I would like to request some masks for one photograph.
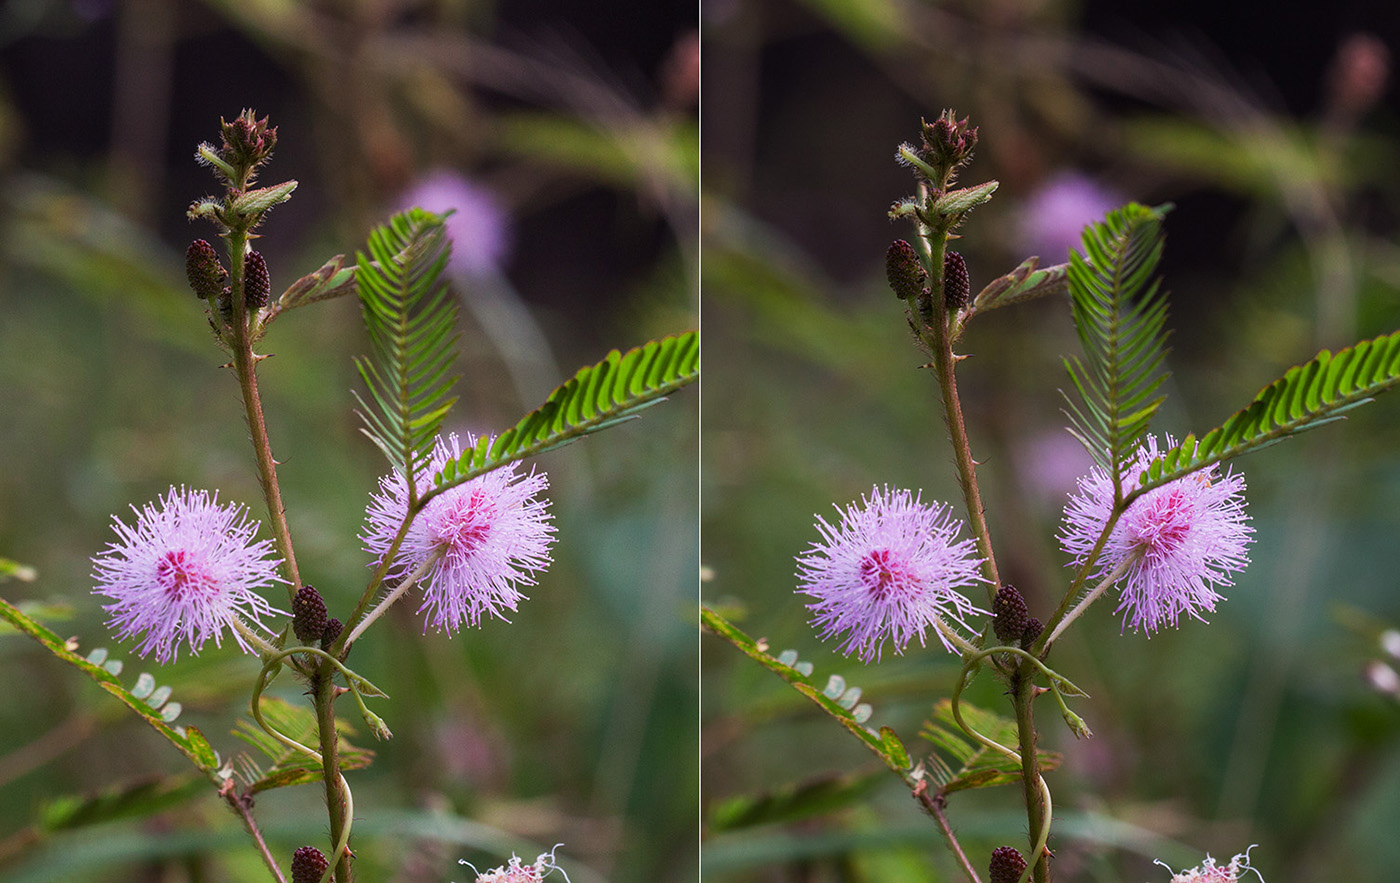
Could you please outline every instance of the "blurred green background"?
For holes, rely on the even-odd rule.
[[[703,276],[706,379],[702,404],[702,596],[740,614],[745,631],[813,662],[818,685],[833,673],[864,689],[877,725],[893,725],[917,758],[931,747],[916,735],[934,700],[949,694],[956,667],[940,649],[912,650],[868,668],[819,644],[795,587],[793,556],[818,538],[812,521],[886,483],[959,504],[935,389],[883,277],[885,247],[913,231],[884,217],[889,204],[913,190],[912,176],[892,161],[897,143],[917,140],[919,120],[951,107],[980,127],[978,155],[960,183],[999,179],[1000,191],[959,230],[975,291],[1031,253],[1057,263],[1082,225],[1120,202],[1173,203],[1162,270],[1172,301],[1169,398],[1153,429],[1180,435],[1211,429],[1294,363],[1400,326],[1400,131],[1393,71],[1400,36],[1390,4],[963,2],[732,0],[704,4]],[[1045,746],[1066,754],[1050,781],[1056,798],[1056,880],[1165,881],[1157,857],[1180,869],[1259,845],[1252,857],[1267,881],[1391,881],[1400,858],[1400,706],[1362,679],[1381,629],[1400,620],[1400,400],[1385,396],[1339,424],[1241,460],[1256,537],[1251,564],[1207,625],[1192,621],[1152,636],[1123,634],[1109,602],[1098,605],[1058,644],[1052,661],[1094,697],[1075,704],[1097,736],[1076,744],[1046,702],[1038,715]],[[702,642],[703,877],[717,881],[927,881],[959,879],[935,826],[864,748],[789,687],[711,635]],[[960,385],[1001,570],[1043,618],[1068,584],[1054,537],[1066,493],[1089,460],[1063,430],[1060,356],[1077,351],[1067,300],[1057,299],[980,316],[961,342]],[[979,869],[998,844],[1027,845],[1020,794],[1008,789],[952,796],[948,814]],[[855,796],[763,823],[721,824],[731,798],[842,784]],[[967,697],[987,708],[1006,706],[987,677]]]
[[[460,402],[449,427],[488,433],[510,425],[583,363],[697,324],[697,18],[691,3],[618,3],[605,10],[566,2],[179,2],[175,0],[6,0],[0,17],[0,555],[35,567],[37,580],[0,585],[6,599],[53,604],[41,617],[58,633],[126,659],[125,680],[153,671],[226,758],[247,747],[228,733],[245,709],[255,664],[227,647],[160,669],[111,641],[90,591],[89,559],[111,539],[110,518],[180,485],[220,490],[220,499],[261,507],[236,385],[183,278],[184,248],[215,231],[185,221],[185,206],[215,188],[192,154],[246,106],[271,117],[281,141],[263,183],[298,178],[301,187],[260,229],[276,292],[336,253],[354,253],[374,224],[415,198],[460,208],[454,284],[461,301]],[[470,880],[458,858],[485,869],[550,849],[574,882],[695,879],[697,652],[694,630],[697,394],[687,389],[641,419],[545,457],[558,533],[554,564],[509,624],[493,621],[453,638],[423,632],[413,607],[402,604],[350,660],[394,698],[372,703],[396,734],[369,769],[353,773],[360,880]],[[0,632],[0,880],[245,881],[268,879],[235,818],[207,788],[174,810],[49,834],[39,822],[51,800],[184,773],[181,757],[117,704],[23,636]],[[302,573],[344,617],[368,575],[356,535],[382,463],[352,414],[353,356],[368,351],[354,300],[335,300],[283,316],[264,342],[263,395]],[[299,844],[326,845],[323,800],[318,786],[261,794],[257,814],[284,865]]]

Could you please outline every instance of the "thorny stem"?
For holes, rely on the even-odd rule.
[[[294,598],[301,585],[288,524],[282,499],[256,377],[256,361],[249,333],[245,300],[245,253],[249,235],[246,229],[234,229],[227,234],[231,266],[230,278],[234,339],[234,364],[241,390],[261,484],[273,531],[276,548],[282,558],[288,582],[289,601]]]
[[[1024,662],[1011,677],[1011,693],[1016,715],[1022,773],[1023,796],[1025,801],[1031,841],[1030,862],[1030,878],[1038,883],[1049,883],[1049,859],[1045,835],[1049,820],[1049,803],[1040,770],[1037,749],[1038,734],[1034,725],[1033,706],[1036,690],[1027,666]]]
[[[323,780],[330,824],[330,838],[335,845],[333,856],[334,870],[328,880],[349,883],[352,879],[350,868],[350,853],[347,847],[349,815],[349,791],[344,786],[338,760],[338,735],[335,723],[334,702],[341,689],[333,683],[335,669],[323,658],[311,682],[313,702],[316,708],[323,774]]]
[[[966,659],[951,698],[951,712],[956,723],[978,742],[1014,760],[1022,766],[1022,781],[1032,846],[1030,856],[1039,858],[1031,862],[1022,878],[1022,882],[1033,877],[1039,883],[1049,883],[1047,844],[1052,811],[1051,797],[1048,785],[1040,773],[1032,706],[1037,691],[1030,673],[1034,667],[1052,679],[1059,677],[1029,654],[1017,648],[997,647],[983,650]],[[1009,680],[1018,723],[1019,752],[1006,747],[968,726],[961,713],[960,698],[978,662],[992,654],[1008,652],[1021,657],[1022,661]]]
[[[933,314],[928,324],[923,322],[914,303],[910,303],[910,315],[919,335],[933,354],[933,366],[936,374],[964,501],[979,555],[982,559],[982,575],[987,581],[988,599],[992,600],[1000,586],[1000,582],[975,471],[976,463],[972,456],[954,373],[957,358],[953,353],[948,327],[944,288],[944,266],[948,229],[928,226],[920,222],[920,235],[928,244],[928,266]],[[947,176],[939,185],[938,190],[945,190],[951,174],[950,169]]]
[[[958,863],[962,868],[970,883],[981,883],[976,871],[963,851],[946,817],[946,797],[943,793],[930,794],[927,787],[927,780],[922,780],[913,792],[926,811],[935,819]]]
[[[233,779],[229,778],[220,789],[220,794],[239,817],[255,843],[265,864],[272,873],[277,883],[286,883],[286,879],[282,873],[280,866],[268,847],[252,814],[252,796],[239,794]]]

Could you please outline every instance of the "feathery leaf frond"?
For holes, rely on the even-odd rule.
[[[372,356],[355,359],[368,390],[370,402],[356,392],[365,426],[361,430],[383,451],[393,467],[404,475],[411,493],[416,493],[416,475],[423,469],[440,426],[457,398],[448,394],[457,377],[450,373],[454,356],[456,306],[440,277],[451,249],[444,232],[443,217],[416,208],[397,215],[371,233],[365,253],[357,254],[356,278],[363,316],[372,344]]]
[[[962,730],[953,714],[951,700],[946,698],[937,702],[931,716],[925,720],[919,735],[934,745],[939,751],[925,760],[926,768],[937,790],[943,794],[963,790],[1012,784],[1022,781],[1022,769],[1016,761],[973,740]],[[1015,745],[1017,741],[1016,721],[963,702],[960,711],[968,725],[989,739],[1005,745]],[[1060,753],[1037,749],[1041,772],[1051,771],[1060,764]]]
[[[1102,468],[1121,478],[1163,397],[1156,394],[1164,379],[1166,298],[1154,273],[1163,249],[1162,221],[1169,206],[1150,208],[1134,203],[1109,213],[1104,222],[1091,225],[1083,232],[1083,253],[1071,252],[1068,276],[1074,318],[1084,355],[1065,359],[1065,365],[1083,403],[1068,402],[1071,430]]]
[[[715,611],[702,604],[700,612],[703,626],[776,674],[844,726],[884,762],[887,767],[902,776],[908,775],[911,764],[907,750],[891,728],[882,726],[877,732],[865,724],[871,714],[870,705],[859,702],[861,689],[847,685],[841,676],[831,676],[823,688],[812,676],[813,663],[798,660],[796,651],[788,650],[776,657],[769,654],[765,645],[755,640]]]
[[[1259,392],[1250,405],[1228,418],[1224,423],[1198,439],[1192,435],[1154,461],[1145,472],[1142,484],[1133,490],[1131,498],[1205,467],[1273,444],[1304,431],[1341,419],[1346,411],[1370,401],[1376,395],[1400,383],[1400,330],[1339,350],[1335,355],[1325,349],[1309,362],[1289,369],[1283,376]]]
[[[475,446],[455,461],[449,461],[435,477],[432,495],[502,466],[561,446],[578,438],[635,417],[640,410],[664,400],[666,396],[699,377],[699,332],[692,331],[650,342],[621,354],[615,349],[600,363],[580,369],[574,377],[555,390],[542,405],[493,440],[483,435]]]

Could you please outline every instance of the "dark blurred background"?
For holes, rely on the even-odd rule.
[[[980,127],[981,142],[962,185],[997,179],[1001,189],[958,230],[975,291],[1031,254],[1060,263],[1084,224],[1127,200],[1171,204],[1162,274],[1172,299],[1169,397],[1153,428],[1179,437],[1216,426],[1294,363],[1400,327],[1400,102],[1393,82],[1400,36],[1392,4],[1162,3],[863,0],[705,0],[703,17],[705,430],[702,448],[702,596],[736,614],[745,630],[814,663],[817,683],[839,673],[874,706],[873,726],[893,725],[916,758],[929,752],[917,729],[958,671],[942,650],[912,650],[869,668],[818,643],[795,587],[793,556],[818,538],[812,522],[887,482],[956,505],[960,499],[932,382],[883,277],[887,244],[914,231],[885,219],[889,204],[913,190],[913,177],[892,160],[898,143],[917,140],[919,121],[951,107]],[[1400,622],[1400,402],[1387,395],[1335,425],[1241,460],[1256,537],[1251,564],[1214,615],[1153,636],[1122,634],[1110,602],[1097,605],[1057,646],[1053,662],[1094,697],[1075,704],[1097,737],[1075,743],[1047,703],[1038,716],[1044,744],[1067,755],[1055,774],[1057,880],[1165,881],[1153,857],[1185,869],[1211,853],[1223,861],[1255,842],[1254,862],[1268,881],[1392,880],[1400,849],[1390,832],[1400,807],[1400,712],[1380,636]],[[710,635],[702,643],[703,876],[716,881],[951,880],[958,876],[936,829],[868,752],[789,687]],[[1069,582],[1054,537],[1066,495],[1089,460],[1064,430],[1061,356],[1078,351],[1066,299],[1053,299],[980,316],[961,342],[960,384],[1000,568],[1044,617]],[[1021,797],[1010,789],[954,795],[948,814],[979,868],[996,845],[1025,845]],[[823,794],[826,804],[776,802],[734,824],[735,798]],[[992,679],[981,679],[969,700],[1004,711]]]
[[[262,183],[299,179],[292,201],[274,210],[260,230],[276,293],[338,252],[353,255],[373,226],[401,207],[455,208],[453,283],[461,302],[460,402],[450,428],[500,432],[585,362],[697,324],[697,8],[685,2],[584,5],[558,1],[376,0],[352,3],[5,0],[0,18],[0,555],[34,567],[38,578],[0,586],[7,600],[42,604],[40,619],[87,650],[105,644],[126,661],[125,678],[152,671],[227,758],[248,747],[228,734],[245,709],[255,665],[226,647],[161,669],[111,642],[90,592],[89,559],[111,538],[109,520],[179,484],[219,490],[221,499],[261,506],[235,386],[183,276],[185,246],[216,231],[185,220],[186,206],[216,186],[193,152],[246,106],[269,116],[281,140]],[[694,630],[697,394],[688,390],[636,421],[538,460],[549,473],[559,534],[554,564],[513,619],[448,637],[428,634],[408,604],[358,647],[353,663],[394,697],[375,706],[396,734],[369,769],[353,774],[362,880],[469,880],[458,858],[484,869],[564,843],[556,856],[573,881],[692,879],[696,872],[696,648]],[[267,879],[237,821],[210,792],[172,811],[50,834],[41,821],[54,800],[184,773],[180,756],[100,691],[21,636],[0,632],[0,880],[214,881]],[[266,338],[262,387],[301,569],[343,616],[368,575],[356,535],[382,462],[352,415],[353,356],[368,350],[354,300],[336,300],[282,316]],[[297,845],[324,842],[325,818],[319,786],[262,794],[258,814],[283,865]]]

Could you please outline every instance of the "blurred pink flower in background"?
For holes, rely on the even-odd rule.
[[[1061,427],[1022,439],[1016,445],[1016,465],[1021,484],[1028,498],[1049,510],[1061,510],[1068,496],[1076,489],[1079,477],[1087,473],[1093,465],[1092,458],[1077,439]]]
[[[1080,245],[1082,229],[1091,222],[1102,220],[1108,211],[1120,207],[1128,200],[1081,172],[1070,170],[1058,172],[1046,181],[1026,202],[1021,216],[1020,245],[1027,256],[1040,256],[1042,266],[1067,262],[1069,250]]]
[[[1248,849],[1245,853],[1235,855],[1227,865],[1219,866],[1209,855],[1201,865],[1181,872],[1174,872],[1169,883],[1238,883],[1245,872],[1253,872],[1262,882],[1263,876],[1249,864]],[[1155,862],[1171,871],[1163,862]]]
[[[497,271],[508,255],[510,248],[509,220],[505,209],[495,193],[451,169],[439,168],[428,173],[404,192],[398,201],[401,210],[416,206],[428,211],[441,214],[450,210],[456,210],[446,221],[446,228],[453,245],[449,266],[454,275],[479,276]]]
[[[561,844],[557,844],[551,851],[539,855],[533,864],[525,866],[518,856],[512,855],[508,864],[485,872],[477,872],[476,883],[539,883],[553,871],[559,870],[567,883],[567,875],[555,862],[554,852]],[[460,863],[476,869],[463,859]]]

